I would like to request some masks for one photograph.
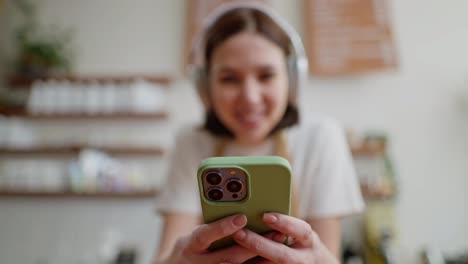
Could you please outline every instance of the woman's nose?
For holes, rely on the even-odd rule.
[[[245,80],[242,88],[242,92],[241,96],[244,102],[250,104],[255,104],[261,102],[262,93],[261,90],[260,84],[255,79],[251,78]]]

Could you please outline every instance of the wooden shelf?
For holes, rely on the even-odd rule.
[[[366,200],[389,200],[395,198],[395,191],[393,187],[389,186],[386,188],[376,189],[374,190],[370,189],[365,185],[361,184],[360,187],[362,195]]]
[[[353,156],[356,157],[377,157],[384,156],[385,152],[385,145],[374,145],[376,146],[370,145],[364,145],[356,147],[352,146],[351,147],[351,151]]]
[[[169,115],[167,112],[141,113],[132,112],[100,113],[93,114],[79,113],[60,113],[42,114],[31,113],[24,109],[10,108],[0,108],[0,114],[9,117],[17,117],[34,120],[55,120],[59,121],[70,120],[100,120],[98,121],[107,120],[143,120],[154,119],[158,120],[163,119],[167,119]]]
[[[127,192],[105,192],[87,193],[83,193],[68,191],[61,192],[39,191],[12,191],[0,190],[0,197],[20,197],[43,198],[152,198],[158,196],[158,191],[156,190],[141,191]]]
[[[60,81],[64,81],[64,80],[77,83],[97,82],[104,83],[129,83],[136,80],[144,80],[151,83],[160,84],[166,87],[173,82],[173,78],[168,76],[142,74],[140,75],[87,75],[60,75],[40,77],[36,78],[21,76],[13,76],[8,79],[8,86],[16,88],[30,88],[32,83],[37,80],[48,80],[52,79]]]
[[[46,146],[42,147],[20,148],[12,149],[14,148],[0,148],[0,156],[25,156],[29,155],[60,156],[71,156],[79,154],[80,151],[84,149],[93,149],[97,150],[102,151],[111,155],[122,156],[161,156],[165,153],[164,149],[157,147],[123,147],[103,147],[71,145],[69,146]]]

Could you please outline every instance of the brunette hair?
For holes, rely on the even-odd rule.
[[[289,37],[279,25],[270,17],[259,10],[247,8],[238,8],[227,12],[220,17],[208,30],[205,37],[204,59],[205,63],[206,74],[210,74],[211,61],[214,50],[229,38],[236,34],[243,32],[254,32],[259,34],[271,41],[280,47],[284,53],[286,60],[291,54],[291,42]],[[232,132],[221,122],[212,109],[208,109],[205,118],[204,129],[217,136],[222,136],[233,137]],[[299,120],[299,114],[297,106],[289,102],[282,118],[269,134],[272,134],[281,129],[297,124]]]

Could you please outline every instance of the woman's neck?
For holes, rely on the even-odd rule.
[[[271,137],[268,137],[261,140],[244,140],[234,139],[234,143],[243,148],[253,148],[260,147],[268,143],[271,139]]]

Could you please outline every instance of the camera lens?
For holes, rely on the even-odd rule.
[[[206,175],[206,180],[209,184],[213,185],[217,185],[221,183],[222,179],[222,177],[220,173],[213,171],[212,172],[208,172]]]
[[[208,191],[208,198],[212,200],[217,201],[223,198],[223,191],[221,189],[217,188],[213,188]]]
[[[234,180],[230,180],[226,185],[227,190],[230,192],[234,193],[239,192],[242,188],[242,182],[240,180],[232,179]]]

